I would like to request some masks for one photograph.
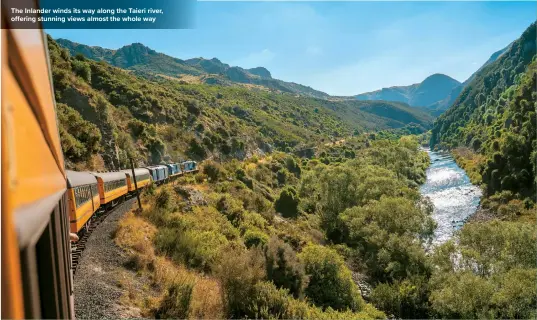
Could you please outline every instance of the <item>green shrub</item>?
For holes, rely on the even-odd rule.
[[[185,263],[187,266],[205,271],[210,271],[220,257],[224,249],[229,243],[225,236],[219,233],[212,231],[187,230],[176,228],[160,228],[155,239],[155,245],[158,251],[163,253],[180,263]]]
[[[272,281],[277,287],[288,289],[291,294],[296,298],[302,298],[304,294],[304,289],[307,284],[308,280],[307,276],[305,274],[304,267],[298,259],[296,253],[291,247],[291,246],[280,240],[275,236],[271,237],[265,250],[267,278]]]
[[[87,82],[91,82],[91,69],[88,63],[78,60],[73,60],[71,62],[72,64],[72,68],[76,75],[82,78],[83,79]]]
[[[343,260],[336,251],[326,247],[317,245],[309,245],[299,255],[299,259],[304,263],[306,273],[309,277],[309,283],[305,290],[306,296],[310,298],[315,304],[324,308],[330,307],[337,310],[344,310],[349,309],[355,311],[361,310],[364,306],[364,302],[360,294],[360,290],[353,281],[351,272],[346,266]]]
[[[259,246],[260,247],[264,246],[268,241],[268,237],[269,238],[267,234],[260,230],[255,228],[255,229],[247,229],[243,237],[244,238],[244,242],[247,248],[255,247]]]
[[[264,259],[262,253],[256,249],[251,249],[245,252],[241,250],[236,249],[234,250],[228,250],[221,260],[217,268],[216,273],[221,281],[223,298],[228,318],[236,319],[245,317],[256,317],[251,313],[252,303],[252,298],[256,296],[256,284],[265,278],[265,274]]]
[[[165,187],[164,186],[156,196],[155,199],[155,204],[157,208],[168,210],[169,209],[173,209],[175,204],[175,196],[169,188]]]
[[[391,284],[387,283],[382,283],[376,286],[371,292],[370,296],[372,303],[380,309],[399,318],[408,319],[415,319],[428,318],[429,314],[429,302],[428,279],[425,277],[413,277],[413,278],[395,282]]]
[[[189,310],[193,292],[194,282],[190,279],[178,279],[168,286],[166,293],[159,306],[154,312],[155,318],[158,319],[166,319],[170,318],[179,319],[184,319],[188,318],[190,313]]]
[[[249,177],[247,176],[245,171],[241,168],[240,168],[236,170],[236,176],[238,180],[243,182],[248,188],[253,189],[253,180]]]
[[[212,182],[216,182],[225,178],[226,175],[225,170],[221,165],[213,161],[206,161],[203,166],[203,173],[207,175],[207,176],[211,181]]]
[[[288,170],[284,168],[281,168],[281,169],[277,171],[277,180],[279,185],[281,186],[286,184],[289,178],[290,174]]]
[[[294,187],[285,187],[281,192],[279,198],[275,201],[274,206],[277,212],[281,213],[284,217],[295,218],[298,216],[299,212],[298,208],[300,200]]]
[[[216,207],[221,213],[225,215],[232,224],[236,227],[240,226],[243,219],[244,210],[241,201],[234,199],[230,194],[224,194],[217,202]]]

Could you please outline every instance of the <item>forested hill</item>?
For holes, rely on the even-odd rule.
[[[224,160],[234,158],[243,159],[252,155],[277,150],[292,152],[309,148],[333,140],[365,132],[410,126],[414,130],[422,131],[428,129],[431,123],[431,116],[400,103],[357,101],[336,101],[278,93],[238,85],[228,86],[186,83],[161,77],[141,77],[129,70],[114,67],[103,60],[98,62],[87,58],[82,54],[73,56],[50,37],[48,39],[63,150],[70,168],[85,169],[114,169],[127,166],[129,157],[135,158],[139,165],[152,164],[189,158],[200,160],[211,158]],[[91,48],[103,57],[109,55],[104,49]],[[262,69],[254,69],[254,73],[267,76]]]
[[[234,85],[238,84],[259,86],[271,91],[291,93],[314,97],[327,98],[328,94],[300,84],[274,79],[266,68],[260,67],[248,69],[228,65],[215,58],[210,59],[198,58],[183,60],[169,56],[151,49],[140,43],[135,43],[124,46],[116,50],[76,43],[66,39],[55,40],[62,46],[68,49],[73,56],[80,53],[88,58],[99,61],[105,61],[117,67],[136,71],[142,74],[150,74],[175,78],[185,82],[227,85]]]
[[[534,23],[496,61],[481,70],[461,93],[453,105],[447,112],[437,119],[432,130],[431,146],[439,148],[450,148],[466,146],[485,157],[476,165],[476,172],[486,186],[489,194],[504,191],[509,191],[534,198],[536,165],[536,98],[536,24]]]

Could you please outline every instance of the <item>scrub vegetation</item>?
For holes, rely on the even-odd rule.
[[[458,164],[466,170],[473,183],[481,186],[484,193],[475,221],[465,225],[455,238],[438,248],[432,258],[437,268],[430,281],[435,290],[431,292],[430,299],[433,315],[448,318],[536,318],[537,293],[535,285],[537,277],[535,217],[537,157],[536,122],[537,95],[536,90],[537,63],[536,58],[536,24],[534,23],[493,63],[483,68],[463,91],[452,107],[435,122],[431,137],[431,147],[452,149]]]
[[[391,313],[399,312],[376,291],[399,292],[400,283],[409,286],[423,285],[432,270],[423,245],[431,239],[434,223],[431,217],[431,206],[419,194],[417,186],[424,181],[428,158],[424,152],[419,151],[416,138],[406,137],[395,140],[372,140],[364,135],[336,145],[322,147],[315,156],[307,159],[279,152],[263,157],[254,157],[245,161],[234,160],[223,163],[207,162],[196,176],[181,177],[175,184],[163,186],[144,198],[147,202],[141,214],[125,216],[116,231],[116,241],[133,254],[133,268],[154,278],[160,289],[160,295],[147,295],[144,303],[148,317],[195,317],[201,314],[211,317],[217,314],[230,318],[296,318],[345,319],[385,318],[386,314],[373,305],[371,300]],[[171,280],[159,275],[163,263],[177,272],[179,280]],[[210,290],[212,302],[205,305],[214,312],[196,309],[206,297],[200,290]],[[364,300],[362,286],[373,286],[372,299]],[[197,288],[199,279],[204,279],[202,288]]]
[[[103,61],[95,61],[64,48],[49,38],[61,139],[69,166],[79,169],[113,169],[126,166],[130,156],[141,165],[191,158],[199,161],[201,172],[183,176],[169,184],[145,191],[143,210],[123,216],[114,235],[115,242],[131,256],[128,267],[150,282],[148,287],[126,295],[124,303],[139,308],[149,318],[253,318],[360,319],[395,318],[535,318],[537,270],[535,220],[536,146],[536,100],[535,23],[496,60],[476,73],[449,110],[437,119],[431,131],[419,136],[429,126],[430,117],[401,103],[325,99],[234,84],[187,83],[169,75],[183,69],[189,74],[198,72],[207,60],[166,67],[167,77],[155,74],[156,62],[170,59],[148,52],[151,63],[114,67],[106,61],[122,66],[126,54],[95,50],[91,59],[101,55]],[[473,219],[443,245],[431,246],[435,226],[432,203],[418,192],[430,160],[420,146],[429,144],[433,148],[451,149],[459,165],[466,170],[473,183],[482,186],[484,193],[477,216],[486,211],[486,219]],[[249,70],[264,75],[264,70]]]

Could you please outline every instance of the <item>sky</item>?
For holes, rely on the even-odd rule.
[[[443,73],[461,82],[465,80],[474,72],[494,53],[518,38],[529,25],[536,20],[537,2],[296,2],[235,2],[197,2],[195,25],[193,29],[173,30],[46,30],[55,38],[64,38],[84,44],[114,49],[135,42],[140,42],[157,51],[182,59],[197,57],[211,58],[215,57],[228,64],[245,68],[262,66],[268,69],[274,78],[299,83],[333,95],[353,95],[392,86],[418,83],[433,73]]]

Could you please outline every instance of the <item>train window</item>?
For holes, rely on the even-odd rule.
[[[98,191],[97,184],[92,184],[91,187],[91,191],[92,197],[96,195],[98,195]]]
[[[149,174],[145,174],[137,176],[136,177],[137,181],[143,181],[149,179]]]
[[[126,180],[124,179],[120,179],[122,180],[109,181],[104,183],[105,191],[106,192],[108,192],[117,189],[126,185]]]
[[[74,189],[76,206],[77,208],[89,201],[92,197],[92,192],[91,188],[93,188],[89,185],[84,186],[75,187]]]

